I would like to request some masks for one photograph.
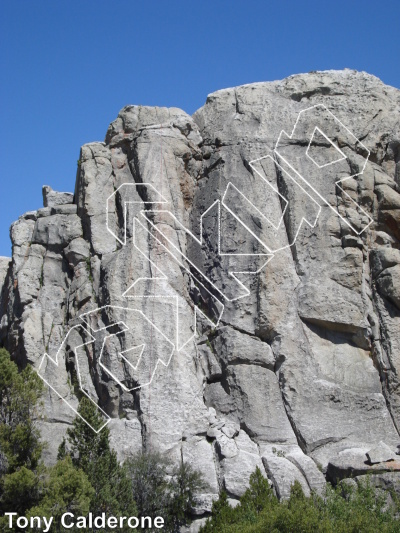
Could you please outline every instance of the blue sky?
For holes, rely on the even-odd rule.
[[[1,120],[0,159],[1,198],[0,223],[0,255],[10,255],[9,226],[21,213],[42,207],[41,186],[47,184],[58,190],[73,191],[80,146],[84,143],[104,139],[108,125],[126,104],[176,106],[192,113],[203,104],[208,93],[223,88],[252,82],[279,79],[295,73],[317,70],[350,68],[367,71],[379,77],[386,83],[400,88],[400,4],[398,0],[378,2],[369,0],[361,1],[219,0],[111,0],[1,0],[0,5],[0,116]]]

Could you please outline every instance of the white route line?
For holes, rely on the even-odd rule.
[[[74,326],[69,330],[60,346],[54,359],[45,353],[37,370],[39,376],[69,407],[98,434],[108,423],[111,418],[97,405],[83,388],[79,366],[78,349],[93,343],[95,339],[90,332],[106,331],[112,326],[120,325],[122,330],[104,337],[99,358],[100,367],[106,372],[126,391],[131,391],[151,384],[160,361],[166,368],[169,364],[175,349],[179,352],[195,337],[198,311],[212,324],[218,326],[224,310],[222,302],[212,294],[185,263],[190,264],[225,300],[232,302],[249,295],[250,291],[234,274],[258,274],[274,256],[278,252],[294,245],[304,222],[314,229],[319,218],[322,208],[300,183],[279,164],[274,156],[268,155],[254,160],[249,163],[252,169],[285,204],[279,221],[276,226],[266,214],[260,211],[238,187],[229,181],[221,201],[217,200],[200,215],[200,239],[184,226],[171,211],[158,209],[153,210],[141,209],[138,213],[154,231],[153,233],[135,216],[133,222],[133,243],[135,248],[149,263],[156,273],[155,277],[138,277],[121,296],[128,298],[143,298],[176,299],[176,338],[173,343],[140,309],[107,305],[82,314],[80,318],[89,330],[80,325]],[[370,153],[363,143],[356,138],[349,129],[322,104],[317,104],[299,112],[290,136],[282,129],[273,151],[297,176],[359,236],[374,221],[367,212],[361,208],[339,184],[364,172]],[[334,183],[357,207],[369,220],[368,224],[359,232],[316,190],[280,152],[279,147],[284,135],[288,139],[293,139],[296,129],[303,114],[317,108],[322,109],[340,125],[354,141],[362,147],[368,154],[360,171],[339,180]],[[106,326],[95,329],[89,323],[90,316],[107,309],[135,312],[160,334],[171,350],[166,362],[158,356],[149,382],[130,389],[125,385],[103,364],[102,359],[105,346],[107,340],[129,331],[129,327],[122,321],[116,320]],[[148,216],[152,213],[168,213],[179,229],[185,232],[200,246],[204,246],[203,227],[203,218],[217,206],[218,226],[217,253],[222,256],[267,257],[267,261],[256,270],[233,271],[228,273],[246,293],[236,298],[229,298],[202,272],[200,268],[183,253],[160,229]],[[163,272],[140,247],[136,240],[137,225],[160,244],[176,262],[190,274],[208,295],[220,315],[214,321],[195,304],[194,334],[182,344],[179,337],[179,296],[162,294],[129,295],[143,281],[151,281],[158,284],[169,280]],[[227,203],[226,198],[232,188],[261,216],[277,231],[281,228],[289,202],[255,167],[255,163],[268,158],[319,207],[313,224],[303,215],[292,243],[273,250],[245,224],[238,214]],[[106,418],[105,423],[96,431],[78,412],[42,375],[44,362],[47,358],[58,367],[58,357],[71,332],[81,327],[91,340],[74,348],[77,372],[80,389],[96,406]],[[106,200],[106,228],[122,246],[127,244],[128,204],[167,204],[168,202],[151,183],[123,183]],[[221,253],[221,205],[266,249],[266,253]],[[316,124],[304,155],[321,169],[348,158]],[[342,157],[322,165],[313,159],[309,151],[316,132],[322,135],[338,152]],[[119,352],[118,355],[136,371],[141,363],[146,342]],[[122,239],[111,229],[110,216],[111,210],[114,206],[114,216],[117,217],[115,201],[118,192],[121,196],[123,207],[124,226]],[[139,200],[130,200],[131,190],[138,191],[142,186],[147,194],[149,188],[156,200],[144,202],[139,194]],[[141,349],[136,365],[131,364],[124,354]],[[157,233],[179,253],[174,253],[158,238]],[[123,194],[128,194],[128,200],[124,199]]]
[[[116,306],[106,305],[83,314],[79,316],[94,332],[98,332],[107,330],[113,326],[122,326],[123,329],[117,333],[114,333],[104,337],[99,358],[99,364],[103,370],[111,376],[125,391],[130,392],[139,388],[150,385],[154,377],[157,368],[160,362],[166,367],[168,367],[175,349],[175,346],[153,322],[149,320],[145,314],[141,310],[134,308],[128,308],[120,306]],[[106,326],[95,329],[90,325],[88,320],[89,316],[102,311],[106,309],[115,310],[132,311],[137,313],[153,327],[160,334],[171,349],[166,363],[158,356],[149,382],[132,388],[127,387],[103,364],[102,359],[106,342],[110,338],[120,335],[130,329],[123,321],[119,320],[113,321]],[[122,352],[117,353],[126,360],[127,359],[121,355],[130,350],[126,350]],[[137,345],[130,349],[137,348],[142,345]],[[144,347],[147,346],[145,342]],[[128,362],[132,367],[134,366]]]
[[[276,225],[249,200],[235,185],[229,182],[221,200],[222,205],[227,209],[228,209],[233,216],[240,221],[240,219],[227,205],[225,201],[225,197],[227,196],[229,188],[231,187],[249,203],[259,215],[263,217],[268,223],[272,225],[275,230],[278,230],[280,227],[289,204],[288,200],[271,185],[268,181],[263,178],[259,172],[252,167],[257,173],[262,180],[270,186],[273,191],[285,202],[285,206],[283,210],[279,221],[277,225]],[[260,241],[266,248],[267,246]],[[252,161],[248,164],[251,166]],[[259,238],[253,234],[257,239]],[[273,161],[277,164],[275,160]],[[248,229],[248,231],[252,231]]]
[[[371,152],[366,147],[337,117],[322,104],[317,104],[299,112],[297,119],[290,135],[284,130],[281,131],[274,149],[275,153],[294,171],[296,175],[312,189],[322,201],[336,213],[357,235],[361,235],[373,222],[372,217],[354,201],[351,197],[339,184],[349,179],[363,174]],[[355,142],[355,144],[359,144],[367,153],[362,169],[360,171],[350,175],[335,182],[335,186],[341,190],[346,196],[368,219],[369,223],[360,231],[353,227],[351,223],[339,213],[339,211],[326,200],[300,173],[279,151],[279,145],[284,134],[289,139],[293,139],[298,124],[303,114],[317,108],[322,109],[327,112],[329,116],[341,126]],[[334,144],[321,129],[316,126],[314,130],[318,129],[323,136],[336,148]],[[325,167],[343,160],[342,158],[323,166]],[[313,137],[312,136],[308,145],[307,151],[309,150]],[[320,168],[322,168],[309,156],[308,157]],[[342,151],[337,148],[340,152],[344,155]]]
[[[71,327],[70,329],[64,338],[56,354],[54,359],[46,352],[42,358],[39,366],[36,370],[39,376],[75,414],[85,422],[95,433],[99,433],[110,421],[111,417],[100,407],[97,404],[84,389],[82,385],[81,376],[79,366],[79,359],[77,353],[78,349],[87,346],[95,341],[94,337],[81,324]],[[62,396],[49,382],[44,376],[45,372],[44,365],[45,360],[49,360],[57,367],[59,367],[58,357],[71,332],[80,328],[84,330],[92,340],[79,345],[74,348],[77,375],[81,392],[90,400],[106,419],[104,423],[97,430],[79,413],[77,409]]]
[[[164,204],[169,203],[155,188],[152,184],[148,183],[130,183],[128,182],[121,185],[107,198],[106,207],[106,225],[107,229],[122,245],[126,245],[127,239],[127,206],[130,204],[134,205],[135,204],[142,205],[143,201],[139,196],[139,200],[131,200],[123,202],[124,216],[124,236],[123,241],[118,237],[110,227],[109,218],[109,209],[110,201],[115,198],[117,193],[122,189],[126,187],[134,187],[136,191],[139,187],[140,188],[144,187],[144,191],[147,192],[147,189],[152,189],[153,193],[161,199],[157,201],[153,201],[145,202],[147,204]]]
[[[343,160],[347,159],[347,156],[330,140],[320,128],[316,126],[313,133],[312,137],[310,139],[306,152],[306,156],[310,158],[313,163],[321,169],[333,164],[335,164]],[[334,160],[323,165],[321,165],[313,159],[309,152],[311,145],[314,139],[315,133],[317,130],[330,144],[342,157],[338,159]]]
[[[208,290],[201,281],[195,278],[197,282],[203,289],[219,310],[219,315],[214,322],[209,316],[205,314],[199,306],[195,305],[194,326],[194,334],[188,339],[181,342],[179,335],[180,328],[179,325],[179,302],[181,298],[179,295],[152,294],[150,295],[136,295],[128,294],[142,281],[168,281],[168,278],[162,271],[148,256],[139,246],[136,240],[136,225],[140,226],[147,234],[161,244],[165,249],[165,246],[149,231],[147,227],[136,218],[133,219],[133,243],[136,249],[151,265],[157,273],[157,277],[140,277],[135,280],[122,295],[124,298],[134,298],[139,299],[143,298],[172,299],[176,299],[176,338],[174,342],[176,343],[176,349],[179,353],[196,335],[197,331],[196,327],[197,323],[197,313],[200,313],[213,327],[218,327],[221,318],[224,310],[224,305],[212,294]]]
[[[272,259],[273,255],[268,253],[248,254],[225,254],[220,252],[220,201],[216,200],[201,216],[200,225],[200,232],[201,238],[199,239],[189,230],[183,226],[175,216],[170,211],[141,211],[140,213],[154,229],[159,234],[176,250],[183,260],[186,260],[202,277],[206,279],[209,284],[227,301],[232,302],[249,295],[250,291],[234,274],[256,274],[262,270],[268,262]],[[253,271],[239,271],[229,272],[228,275],[235,279],[240,286],[244,290],[245,294],[236,298],[230,298],[222,292],[220,288],[205,275],[198,266],[185,255],[149,218],[146,217],[147,213],[160,213],[167,212],[174,220],[181,230],[190,235],[200,246],[203,244],[202,229],[202,222],[203,218],[211,208],[217,205],[218,207],[219,226],[218,233],[218,247],[219,255],[224,256],[252,256],[263,256],[268,257],[267,261],[259,268]],[[157,241],[173,258],[178,264],[199,281],[196,277],[183,261],[178,259],[165,245],[160,239],[153,235]]]
[[[261,161],[268,158],[272,160],[275,165],[298,187],[309,197],[310,201],[314,203],[318,208],[318,214],[316,215],[314,223],[312,223],[303,216],[300,222],[294,238],[292,242],[279,248],[270,251],[273,255],[278,252],[293,246],[304,223],[313,228],[316,226],[321,212],[321,207],[310,195],[304,188],[297,184],[297,183],[293,178],[271,155],[267,155],[248,162],[254,172],[275,191],[274,187],[264,178],[254,165],[254,163]],[[286,199],[278,192],[279,196],[285,200],[286,204],[278,225],[276,226],[260,212],[244,194],[238,191],[253,207],[271,223],[276,230],[279,230],[282,226],[283,220],[290,201]],[[260,240],[250,229],[245,226],[252,235],[268,249],[267,245]],[[239,218],[229,207],[224,204],[225,208],[230,211],[235,218]],[[223,197],[223,203],[227,191],[227,189]]]

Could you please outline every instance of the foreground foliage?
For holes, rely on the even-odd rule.
[[[54,517],[52,533],[61,532],[60,517],[65,511],[86,517],[90,510],[95,516],[104,512],[108,515],[123,516],[162,516],[165,521],[164,532],[176,533],[191,521],[191,509],[195,504],[196,494],[208,491],[200,474],[183,460],[177,468],[163,456],[155,452],[139,453],[120,466],[115,451],[110,448],[108,427],[96,434],[78,415],[59,449],[57,464],[49,468],[40,461],[43,447],[35,421],[40,415],[40,398],[43,391],[42,382],[29,365],[20,372],[6,350],[0,349],[0,513],[16,512],[21,516],[37,516]],[[322,498],[316,495],[306,498],[297,482],[292,488],[290,499],[280,503],[258,468],[250,477],[250,486],[235,509],[229,505],[227,495],[223,493],[213,506],[212,515],[201,531],[209,533],[400,533],[400,505],[394,496],[392,506],[387,506],[387,494],[377,492],[367,481],[355,488],[344,484],[335,489],[327,485],[326,497]],[[95,405],[84,396],[79,405],[79,413],[94,427],[99,427],[102,423]],[[11,531],[6,520],[0,517],[0,531]]]
[[[115,451],[111,449],[109,441],[109,430],[107,426],[97,434],[86,424],[82,418],[88,421],[91,427],[101,427],[102,421],[94,404],[88,398],[83,397],[78,408],[78,412],[82,417],[77,416],[74,420],[72,427],[67,432],[68,446],[63,442],[60,447],[58,457],[70,456],[75,467],[82,470],[86,475],[93,490],[92,496],[90,500],[89,510],[96,516],[104,512],[108,515],[121,516],[134,516],[137,510],[133,497],[131,484],[126,467],[120,465]]]
[[[94,490],[89,482],[88,478],[82,470],[74,468],[70,457],[67,457],[62,460],[59,460],[56,465],[48,470],[43,483],[43,495],[39,504],[28,511],[27,516],[31,517],[37,516],[54,517],[55,527],[59,524],[62,514],[66,512],[72,512],[84,516],[89,512],[91,499],[93,498]]]
[[[0,349],[0,513],[15,512],[20,516],[54,518],[51,532],[71,531],[60,527],[60,516],[68,511],[78,516],[87,516],[90,511],[95,517],[104,512],[108,516],[162,516],[165,521],[164,532],[178,532],[181,526],[190,522],[190,510],[194,502],[196,493],[205,488],[200,474],[184,461],[176,468],[158,453],[152,452],[135,455],[123,465],[119,463],[115,450],[111,449],[109,439],[110,433],[107,427],[96,433],[83,420],[87,420],[93,428],[99,428],[102,424],[97,408],[88,398],[83,397],[80,402],[77,416],[58,450],[57,464],[46,468],[40,460],[44,446],[34,420],[40,416],[40,398],[43,391],[42,381],[29,365],[21,373],[5,349]],[[0,531],[17,531],[8,527],[8,519],[0,517]],[[128,526],[113,531],[129,531]]]
[[[213,506],[212,516],[201,530],[201,533],[338,533],[400,533],[400,521],[396,517],[400,511],[400,506],[387,509],[387,496],[377,493],[367,481],[356,488],[349,485],[340,485],[336,490],[327,485],[326,497],[322,498],[314,494],[310,497],[305,496],[299,483],[294,483],[289,501],[279,502],[259,468],[250,476],[250,487],[242,497],[238,506],[233,508],[229,505],[227,496],[224,492]]]
[[[127,461],[126,465],[132,482],[133,495],[138,508],[138,516],[160,516],[164,518],[165,524],[163,531],[170,532],[179,532],[181,526],[191,523],[191,509],[195,503],[195,494],[205,491],[207,487],[200,473],[192,468],[189,464],[182,461],[178,467],[174,467],[167,459],[156,452],[139,453]]]
[[[47,468],[41,463],[41,456],[44,446],[35,422],[40,414],[41,407],[40,398],[43,391],[43,382],[30,365],[20,372],[6,350],[0,348],[0,511],[2,515],[6,512],[16,512],[21,516],[54,516],[56,522],[63,512],[73,510],[78,513],[86,513],[93,494],[93,489],[85,473],[72,464],[71,458],[65,458],[57,462],[53,467]],[[1,531],[13,531],[8,528],[8,520],[3,517],[0,520]],[[54,531],[59,530],[55,526]]]
[[[34,420],[38,413],[39,399],[43,389],[43,382],[29,364],[23,371],[19,372],[16,364],[10,360],[10,356],[6,350],[0,348],[0,447],[7,464],[7,472],[11,474],[21,467],[32,469],[37,467],[44,446],[40,441],[40,436],[35,424]]]

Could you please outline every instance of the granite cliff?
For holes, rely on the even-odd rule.
[[[182,456],[203,472],[210,488],[198,501],[197,515],[206,513],[221,487],[234,499],[243,494],[250,473],[259,465],[280,497],[287,497],[292,481],[299,480],[305,491],[320,490],[325,481],[372,473],[377,483],[395,483],[400,470],[400,340],[400,91],[365,73],[346,70],[295,75],[280,81],[253,84],[214,92],[192,117],[178,108],[124,107],[108,128],[104,142],[92,142],[81,148],[74,193],[57,193],[47,186],[43,187],[44,207],[24,214],[11,226],[12,258],[1,258],[1,342],[21,365],[34,364],[47,382],[41,432],[49,444],[45,460],[53,461],[60,441],[75,414],[79,393],[85,393],[99,405],[110,428],[112,441],[121,459],[140,449],[157,449],[177,462]]]

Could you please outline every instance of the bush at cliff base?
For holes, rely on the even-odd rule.
[[[212,516],[199,532],[204,533],[336,533],[400,533],[400,504],[393,493],[388,505],[388,494],[378,492],[372,488],[367,479],[356,488],[343,483],[334,489],[327,483],[325,498],[314,494],[309,497],[305,496],[299,483],[294,483],[289,500],[280,502],[258,468],[250,477],[250,486],[241,499],[239,505],[232,509],[225,493],[213,504]]]

